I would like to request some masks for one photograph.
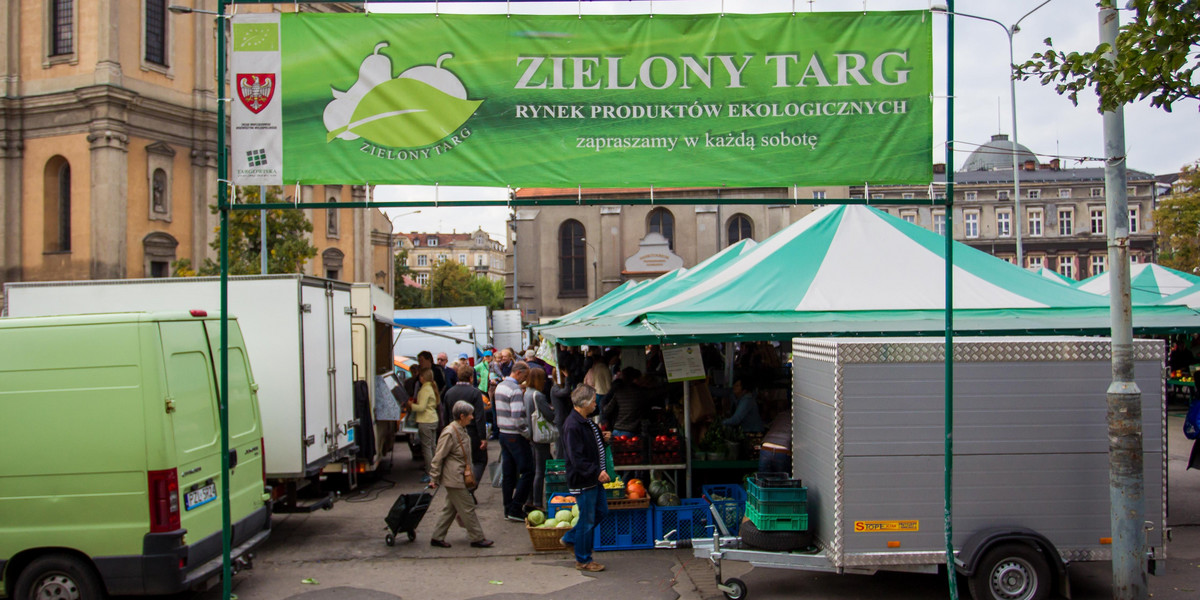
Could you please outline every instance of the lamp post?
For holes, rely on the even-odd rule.
[[[1021,212],[1020,201],[1020,174],[1018,154],[1019,142],[1017,127],[1017,114],[1015,88],[1015,80],[1012,75],[1012,70],[1014,54],[1013,41],[1014,34],[1020,31],[1019,23],[1034,12],[1048,4],[1052,0],[1045,0],[1040,4],[1026,13],[1009,27],[1000,21],[987,17],[948,10],[944,5],[938,5],[931,8],[932,12],[969,18],[992,23],[1001,27],[1007,36],[1009,51],[1009,76],[1012,140],[1013,189],[1014,214],[1014,227],[1017,262],[1020,267],[1024,268],[1022,239],[1022,222],[1024,217]]]
[[[592,252],[593,262],[592,260],[593,268],[593,285],[595,297],[599,299],[600,295],[598,284],[598,253],[594,247],[587,240],[585,236],[584,238],[580,238]]]

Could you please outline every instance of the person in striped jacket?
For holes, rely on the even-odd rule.
[[[534,474],[533,455],[529,439],[531,435],[521,385],[528,375],[529,367],[524,361],[513,363],[510,374],[497,385],[493,404],[500,436],[502,475],[502,496],[505,518],[511,521],[524,522],[531,494]]]

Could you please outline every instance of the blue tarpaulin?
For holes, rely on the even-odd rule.
[[[416,328],[442,327],[449,326],[453,326],[456,324],[447,320],[438,318],[407,318],[405,319],[397,318],[393,320],[396,326]]]

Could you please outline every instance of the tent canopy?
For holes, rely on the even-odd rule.
[[[942,335],[944,331],[944,237],[869,206],[826,206],[701,276],[678,278],[666,293],[610,305],[603,314],[568,324],[543,328],[542,334],[568,344],[631,344],[788,338],[809,335]],[[954,242],[954,318],[956,335],[1010,333],[1101,333],[1109,330],[1108,299],[1057,283],[968,246]],[[1179,307],[1137,307],[1134,326],[1141,332],[1176,332],[1200,327],[1200,318]]]
[[[1040,267],[1031,271],[1034,272],[1033,273],[1055,282],[1070,286],[1074,286],[1078,282],[1055,271],[1044,267]]]
[[[1200,277],[1152,263],[1138,263],[1130,266],[1130,278],[1131,298],[1133,302],[1147,304],[1159,303],[1166,297],[1183,291],[1199,283]],[[1078,289],[1107,297],[1110,292],[1110,272],[1105,272],[1079,282],[1074,286]]]

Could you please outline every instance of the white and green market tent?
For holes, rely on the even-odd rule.
[[[1161,302],[1164,298],[1183,291],[1199,283],[1200,277],[1152,263],[1131,264],[1130,275],[1131,298],[1134,303],[1152,304]],[[1109,295],[1110,285],[1109,271],[1078,282],[1075,286],[1077,289],[1105,296]]]
[[[1160,304],[1186,306],[1196,309],[1200,309],[1200,282],[1181,291],[1166,297],[1161,300]]]
[[[647,282],[629,280],[623,283],[596,300],[574,311],[544,324],[549,325],[580,321],[599,313],[617,303],[642,284]]]
[[[604,314],[576,322],[541,328],[541,334],[568,345],[589,344],[622,345],[776,339],[809,336],[945,335],[945,239],[938,234],[868,206],[825,206],[701,277],[682,278],[651,305],[642,294],[607,307]],[[955,335],[1068,334],[1105,334],[1111,325],[1107,298],[1065,286],[960,243],[954,243],[953,300]],[[1134,328],[1138,333],[1173,333],[1200,328],[1200,316],[1182,306],[1139,306],[1134,309]]]
[[[1054,282],[1069,286],[1073,286],[1078,282],[1051,269],[1040,267],[1032,270],[1033,273]]]

